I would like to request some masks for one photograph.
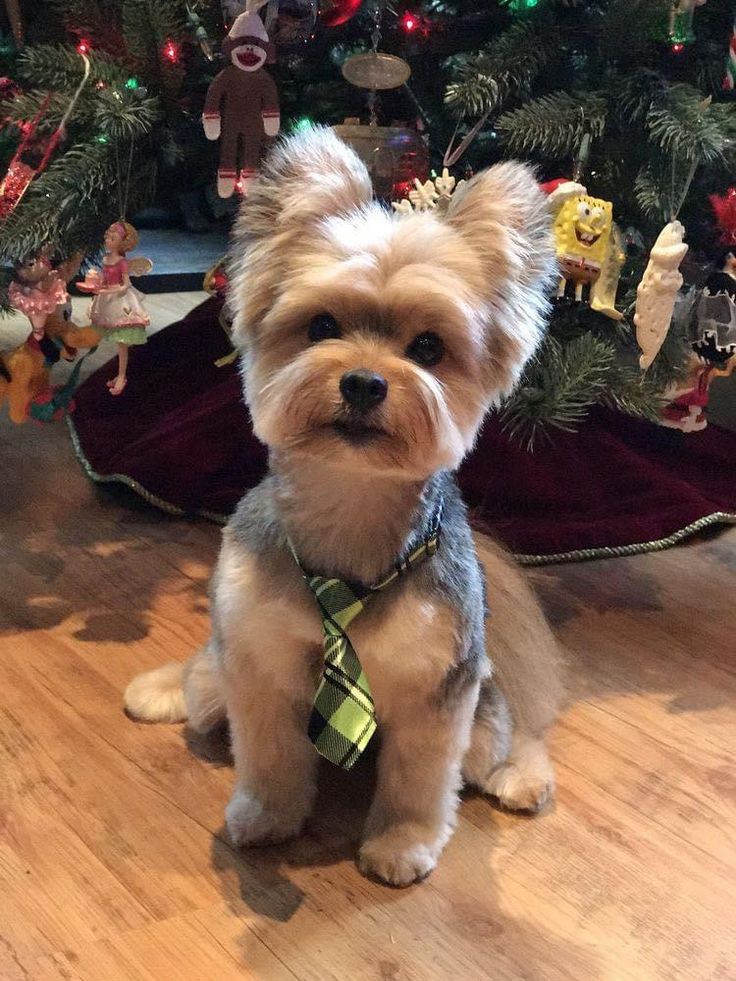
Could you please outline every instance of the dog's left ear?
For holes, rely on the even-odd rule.
[[[527,361],[531,357],[543,335],[549,310],[549,293],[556,269],[555,250],[546,196],[539,188],[532,170],[521,163],[507,162],[492,167],[476,176],[456,193],[447,212],[447,221],[454,227],[474,253],[473,272],[475,290],[487,303],[487,338],[497,397],[509,394]]]

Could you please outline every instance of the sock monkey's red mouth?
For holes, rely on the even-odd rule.
[[[252,68],[258,65],[261,59],[258,55],[250,51],[245,51],[243,52],[235,52],[237,60],[244,68]]]

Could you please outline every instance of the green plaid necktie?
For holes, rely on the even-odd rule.
[[[350,624],[376,593],[384,589],[401,576],[407,574],[426,558],[434,555],[438,547],[441,512],[441,505],[437,510],[427,539],[411,550],[405,560],[397,562],[391,573],[369,588],[337,579],[311,575],[302,569],[305,580],[315,596],[322,616],[324,633],[324,664],[308,726],[308,736],[320,754],[345,769],[351,768],[368,744],[377,726],[375,708],[369,683],[346,631]]]

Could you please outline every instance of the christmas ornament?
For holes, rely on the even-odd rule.
[[[0,404],[6,401],[10,420],[18,424],[25,422],[29,417],[46,421],[56,417],[71,406],[72,395],[78,379],[78,371],[72,375],[60,389],[52,390],[50,383],[50,374],[55,364],[61,359],[73,362],[80,348],[95,348],[100,337],[92,328],[76,326],[71,315],[71,304],[68,300],[59,306],[47,317],[44,336],[39,342],[31,334],[24,343],[8,351],[0,351]],[[78,272],[81,256],[76,256],[57,268],[57,273],[64,285]]]
[[[376,196],[386,201],[395,197],[394,188],[400,184],[412,185],[415,177],[425,179],[428,173],[428,150],[425,142],[417,131],[409,127],[400,126],[382,127],[348,119],[344,124],[332,127],[336,134],[352,147],[368,168]]]
[[[660,233],[650,253],[649,260],[642,279],[637,288],[637,297],[634,318],[637,341],[641,350],[640,367],[645,371],[652,364],[664,341],[671,324],[676,298],[683,281],[679,267],[688,249],[684,241],[685,229],[678,220],[667,223]]]
[[[501,0],[502,5],[507,7],[513,14],[521,14],[534,9],[539,5],[540,0]]]
[[[667,38],[676,53],[686,45],[691,44],[695,39],[695,34],[693,29],[694,9],[705,4],[706,0],[673,0],[669,15]]]
[[[262,66],[273,52],[264,25],[256,13],[243,13],[236,19],[223,45],[223,54],[230,62],[214,79],[207,92],[203,115],[204,132],[208,139],[221,141],[218,174],[218,194],[224,198],[232,196],[239,173],[244,194],[257,171],[266,137],[277,136],[280,126],[280,115],[278,95],[274,81]]]
[[[719,268],[711,274],[699,296],[694,290],[683,305],[684,311],[682,318],[688,320],[692,351],[689,375],[686,381],[673,386],[665,393],[670,403],[661,411],[661,425],[687,432],[700,431],[708,425],[705,411],[709,402],[710,386],[716,378],[730,376],[736,368],[736,255],[731,251],[727,251]]]
[[[723,246],[736,246],[736,187],[730,187],[725,195],[720,196],[713,194],[708,198],[713,209],[720,234],[718,239]]]
[[[368,90],[368,100],[370,126],[378,126],[377,102],[377,95],[379,91],[397,88],[405,84],[411,75],[411,70],[408,64],[401,58],[378,51],[381,38],[381,26],[382,6],[376,3],[372,11],[373,25],[371,36],[371,51],[349,57],[342,65],[342,73],[346,80],[357,87]]]
[[[584,284],[593,284],[597,281],[608,258],[612,227],[612,203],[589,196],[585,187],[577,182],[561,179],[541,186],[548,194],[549,207],[554,218],[553,229],[561,275],[557,293],[558,298],[564,296],[568,283],[573,283],[575,300],[582,301]]]
[[[693,354],[689,374],[686,381],[670,387],[664,395],[670,400],[662,410],[659,422],[663,427],[677,429],[686,433],[702,431],[707,425],[707,418],[705,412],[709,402],[710,386],[716,377],[729,377],[736,367],[736,356],[732,355],[724,360],[720,368],[716,362],[710,363]]]
[[[342,73],[346,80],[356,87],[377,91],[397,88],[406,83],[411,75],[411,69],[407,62],[397,56],[375,51],[350,56],[344,63],[342,67]]]
[[[297,48],[307,43],[313,37],[318,11],[317,0],[268,0],[265,19],[265,25],[268,36],[278,48],[287,49]]]
[[[50,135],[39,135],[39,127],[51,99],[50,94],[43,100],[35,116],[24,126],[22,138],[11,160],[4,178],[0,186],[0,221],[8,217],[14,210],[24,195],[34,178],[44,171],[63,136],[66,123],[74,108],[79,97],[89,78],[90,70],[89,61],[85,54],[81,54],[84,67],[82,80],[72,96],[68,106],[58,126]]]
[[[223,256],[206,273],[203,282],[203,290],[223,301],[218,317],[218,321],[226,335],[231,345],[231,349],[229,353],[215,360],[214,364],[218,367],[223,367],[236,361],[238,352],[232,342],[233,321],[229,307],[226,301],[229,284],[229,277],[227,267],[227,256]]]
[[[208,61],[212,62],[215,56],[212,43],[205,26],[195,9],[190,4],[186,4],[186,8],[188,24],[193,36],[199,47],[201,52]]]
[[[106,383],[111,395],[118,396],[123,392],[127,384],[128,346],[146,344],[146,328],[151,322],[143,304],[143,294],[130,284],[130,275],[144,275],[153,268],[150,260],[140,257],[127,261],[126,254],[138,245],[138,234],[131,224],[122,220],[112,224],[105,233],[105,245],[106,249],[101,271],[92,270],[78,287],[85,292],[95,294],[89,313],[90,323],[99,333],[101,337],[118,343],[118,374]]]
[[[55,311],[58,305],[67,302],[68,296],[64,283],[59,275],[52,267],[47,255],[41,255],[21,263],[16,270],[17,278],[10,283],[8,293],[11,304],[28,318],[31,324],[33,337],[37,340],[43,338],[47,317]]]
[[[361,6],[362,0],[320,0],[319,7],[319,18],[326,27],[335,27],[343,24],[350,20],[357,13]]]
[[[407,195],[404,199],[392,202],[392,208],[400,214],[410,214],[415,211],[436,210],[440,212],[446,212],[453,194],[465,184],[464,180],[457,182],[455,177],[449,174],[448,168],[444,168],[440,177],[429,179],[423,183],[415,177],[413,189],[408,191]]]
[[[730,40],[726,71],[723,83],[723,89],[733,92],[736,88],[736,19],[735,17]]]
[[[615,308],[615,304],[621,272],[627,256],[623,234],[618,225],[614,222],[611,229],[611,235],[609,247],[598,279],[592,283],[590,294],[590,308],[616,321],[623,319],[623,314]]]

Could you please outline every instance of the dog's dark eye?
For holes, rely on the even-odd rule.
[[[329,339],[333,339],[341,337],[342,332],[338,323],[330,314],[321,314],[314,317],[310,323],[308,332],[309,340],[314,343]]]
[[[415,338],[408,347],[406,352],[408,356],[418,364],[424,367],[430,367],[436,365],[442,360],[445,350],[442,340],[435,332],[423,332]]]

